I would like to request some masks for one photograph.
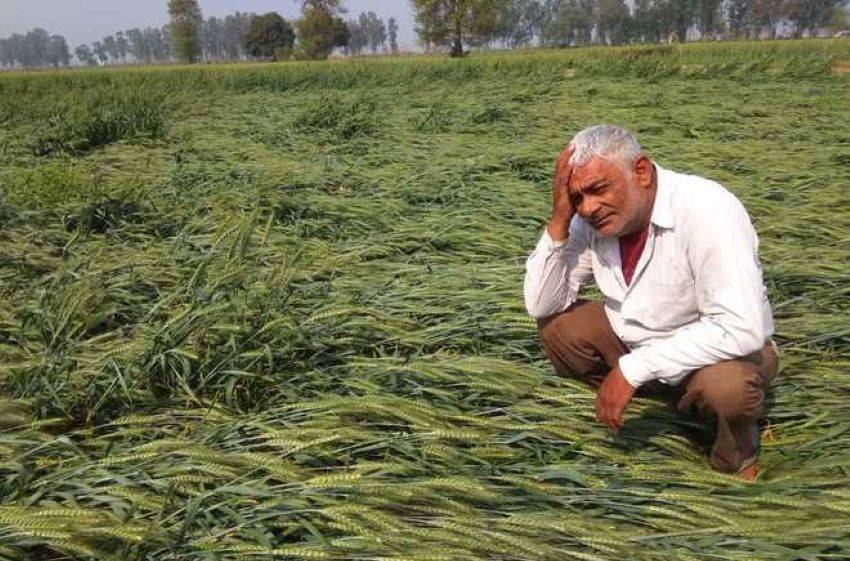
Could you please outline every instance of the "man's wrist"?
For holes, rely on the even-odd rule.
[[[633,388],[637,388],[649,381],[655,379],[655,377],[651,369],[639,352],[633,351],[620,357],[617,366],[625,379]]]
[[[547,227],[547,231],[551,239],[555,242],[562,242],[567,240],[569,233],[569,226],[571,221],[571,217],[560,217],[554,216],[550,221]]]

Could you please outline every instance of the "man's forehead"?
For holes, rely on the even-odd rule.
[[[570,179],[569,187],[571,191],[580,190],[590,186],[595,183],[611,179],[613,174],[616,163],[599,157],[595,157],[589,162],[583,166],[574,167],[572,175]]]

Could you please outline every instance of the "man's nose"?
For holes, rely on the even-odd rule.
[[[576,209],[577,213],[583,218],[591,217],[599,208],[599,203],[589,199],[588,197],[584,197],[580,204]]]

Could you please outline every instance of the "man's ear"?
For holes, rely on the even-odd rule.
[[[637,178],[637,182],[640,187],[647,189],[651,187],[653,179],[653,170],[654,166],[648,156],[642,154],[642,155],[638,157],[633,166],[634,172]]]

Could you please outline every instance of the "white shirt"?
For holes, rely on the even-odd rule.
[[[524,291],[526,308],[532,317],[543,318],[563,311],[576,301],[580,288],[592,277],[605,297],[605,312],[614,331],[631,350],[618,361],[624,376],[634,388],[654,379],[675,385],[692,371],[725,360],[741,357],[760,349],[773,333],[773,321],[758,257],[758,239],[745,208],[735,196],[716,182],[667,170],[656,164],[658,184],[647,240],[630,285],[626,284],[622,273],[618,238],[604,238],[577,214],[572,220],[567,241],[554,242],[545,230],[533,253],[527,258]]]

